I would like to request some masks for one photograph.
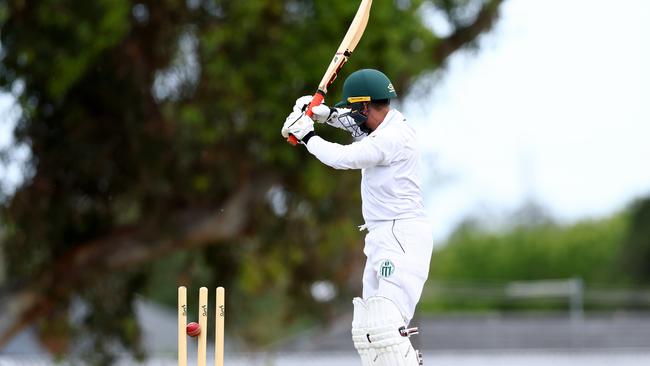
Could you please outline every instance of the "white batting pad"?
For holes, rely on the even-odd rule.
[[[365,301],[366,321],[366,329],[365,340],[366,344],[354,345],[359,349],[368,349],[367,355],[371,357],[369,365],[378,366],[416,366],[420,365],[419,359],[417,353],[412,346],[408,337],[401,334],[399,329],[404,329],[405,325],[402,315],[397,306],[389,299],[382,297],[370,297]],[[357,339],[363,343],[363,337],[359,334]],[[355,303],[355,316],[357,307]],[[368,364],[363,363],[364,366]]]

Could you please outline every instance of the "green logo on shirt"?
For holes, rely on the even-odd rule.
[[[380,277],[388,278],[389,277],[394,273],[395,269],[393,262],[388,259],[387,259],[382,262],[379,272]]]

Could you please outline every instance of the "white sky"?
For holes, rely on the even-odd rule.
[[[600,0],[507,0],[503,6],[501,19],[493,32],[482,38],[479,53],[463,52],[452,57],[447,69],[429,97],[408,101],[404,107],[407,116],[417,128],[433,163],[427,164],[427,209],[434,223],[436,240],[444,238],[462,218],[474,213],[502,215],[520,207],[528,197],[545,206],[555,217],[568,222],[587,217],[600,217],[618,211],[636,197],[650,192],[650,1],[638,0],[605,1]]]
[[[21,110],[16,105],[13,98],[6,94],[0,93],[0,150],[8,147],[13,142],[12,133],[15,121]],[[21,182],[22,175],[20,161],[24,161],[29,155],[28,150],[23,147],[10,157],[16,162],[6,164],[0,160],[0,191],[10,193],[17,184]]]

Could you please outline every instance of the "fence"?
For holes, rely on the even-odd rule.
[[[650,310],[650,290],[645,288],[619,287],[592,285],[586,286],[581,278],[569,278],[532,281],[498,282],[480,281],[443,281],[429,280],[422,297],[422,303],[427,307],[462,310],[466,307],[470,309],[478,304],[485,307],[496,306],[505,306],[510,309],[521,310],[540,308],[547,309],[557,309],[566,308],[571,315],[571,319],[580,320],[584,315],[585,308],[612,310],[638,309]],[[444,303],[448,306],[439,306]]]

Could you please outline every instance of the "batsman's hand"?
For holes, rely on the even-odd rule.
[[[312,114],[313,112],[312,118],[316,121],[320,123],[325,123],[329,122],[333,119],[337,118],[339,114],[338,110],[336,108],[332,108],[324,104],[319,105],[312,108]]]
[[[325,123],[338,116],[338,110],[334,108],[331,108],[324,104],[321,104],[312,108],[312,112],[313,114],[311,118],[316,122],[321,123]],[[307,95],[301,97],[297,99],[293,109],[294,112],[297,111],[305,112],[312,100],[313,96],[311,95]]]
[[[305,136],[310,132],[314,132],[314,121],[303,113],[302,111],[294,111],[287,117],[283,126],[281,133],[284,138],[288,138],[290,134],[291,135],[295,136],[298,140],[302,141]]]
[[[301,112],[305,112],[311,101],[313,97],[312,95],[304,95],[306,96],[299,97],[296,101],[292,111],[296,112],[298,111]]]

